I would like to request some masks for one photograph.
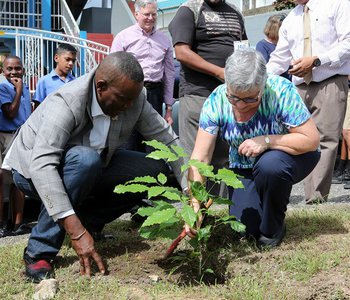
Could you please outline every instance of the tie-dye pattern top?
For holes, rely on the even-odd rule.
[[[226,85],[224,84],[217,87],[211,94],[205,102],[202,109],[199,124],[200,128],[211,134],[216,135],[220,132],[220,136],[230,145],[229,158],[230,164],[230,168],[253,168],[254,158],[247,158],[246,156],[238,154],[238,147],[244,140],[258,136],[265,135],[278,135],[288,133],[288,129],[302,125],[311,117],[309,112],[298,93],[296,87],[289,81],[282,77],[269,74],[264,90],[260,104],[256,113],[247,122],[237,122],[234,116],[233,109],[226,96]]]

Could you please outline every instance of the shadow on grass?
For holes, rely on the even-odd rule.
[[[227,225],[219,224],[221,225],[216,225],[201,256],[192,249],[175,251],[173,255],[167,259],[159,259],[157,262],[158,266],[164,269],[167,274],[176,278],[176,283],[180,285],[191,285],[204,284],[208,285],[217,284],[224,284],[229,277],[227,273],[227,267],[235,257],[239,257],[251,254],[251,247],[242,247],[241,242],[242,237]],[[215,223],[214,218],[210,216],[211,220],[207,216],[206,223]],[[242,243],[248,243],[246,240]]]
[[[319,209],[315,208],[315,210],[300,210],[289,212],[289,213],[286,219],[287,229],[287,233],[286,240],[292,240],[296,242],[301,242],[306,239],[311,239],[315,238],[320,235],[337,234],[347,234],[349,229],[345,227],[345,223],[350,222],[350,211],[347,217],[344,212],[335,211],[330,209]]]
[[[222,284],[231,278],[229,265],[235,260],[247,260],[251,264],[260,259],[261,250],[257,248],[254,241],[250,241],[243,239],[228,226],[221,225],[216,227],[208,242],[207,248],[203,253],[203,258],[206,263],[202,271],[206,269],[210,270],[210,273],[199,274],[199,263],[198,256],[194,255],[192,250],[179,251],[175,252],[173,257],[167,260],[158,260],[157,263],[161,267],[169,274],[176,275],[178,285],[214,284]],[[293,241],[298,243],[315,238],[321,235],[338,234],[347,234],[348,230],[347,226],[350,222],[350,213],[345,212],[328,208],[317,209],[297,210],[289,213],[286,219],[287,227],[287,232],[286,241]]]

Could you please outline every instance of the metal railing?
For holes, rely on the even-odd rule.
[[[88,72],[100,63],[105,56],[109,54],[109,47],[105,45],[80,38],[59,33],[28,28],[21,28],[9,26],[0,26],[0,30],[5,38],[13,38],[15,42],[16,55],[21,58],[26,71],[25,76],[25,81],[29,87],[32,93],[35,91],[37,80],[44,75],[50,72],[54,65],[53,58],[55,50],[60,43],[68,43],[77,48],[77,59],[76,64],[73,70],[75,76],[80,76]]]
[[[36,0],[29,1],[25,0],[0,0],[0,25],[8,26],[25,27],[40,29],[42,29],[42,0]],[[51,0],[51,30],[63,32],[70,35],[79,37],[80,30],[65,0]]]
[[[67,34],[73,36],[79,37],[80,35],[80,31],[79,27],[72,14],[65,0],[60,0],[58,1],[57,2],[57,12],[53,12],[53,16],[55,16],[57,20],[57,24],[54,20],[52,25],[56,28],[62,28],[63,31]]]
[[[26,27],[41,28],[42,21],[41,8],[41,0],[38,0],[31,2],[24,0],[10,0],[12,1],[4,0],[0,0],[0,25],[11,26]]]

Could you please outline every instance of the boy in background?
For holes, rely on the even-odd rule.
[[[20,58],[16,56],[7,56],[3,63],[3,74],[7,80],[0,84],[0,149],[1,153],[0,158],[0,162],[2,165],[3,154],[5,150],[11,142],[14,135],[17,130],[27,119],[31,112],[31,106],[30,95],[28,87],[24,85],[23,81],[24,69]],[[17,189],[11,180],[11,176],[4,170],[0,169],[0,238],[9,234],[19,235],[18,234],[28,233],[28,229],[23,222],[24,196],[22,192]],[[10,212],[9,219],[11,219],[11,224],[5,228],[4,215],[4,183],[11,183],[10,187],[9,202]],[[8,230],[12,230],[11,234]]]
[[[54,58],[56,65],[55,69],[54,69],[48,74],[39,79],[37,86],[36,91],[33,97],[33,101],[35,105],[35,109],[47,96],[47,95],[56,90],[63,85],[75,79],[71,72],[76,61],[77,51],[74,47],[68,44],[62,44],[59,45],[55,51]]]

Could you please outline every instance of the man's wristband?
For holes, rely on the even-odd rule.
[[[71,237],[71,240],[75,241],[80,239],[87,231],[85,228],[84,231],[82,233],[75,237]]]

